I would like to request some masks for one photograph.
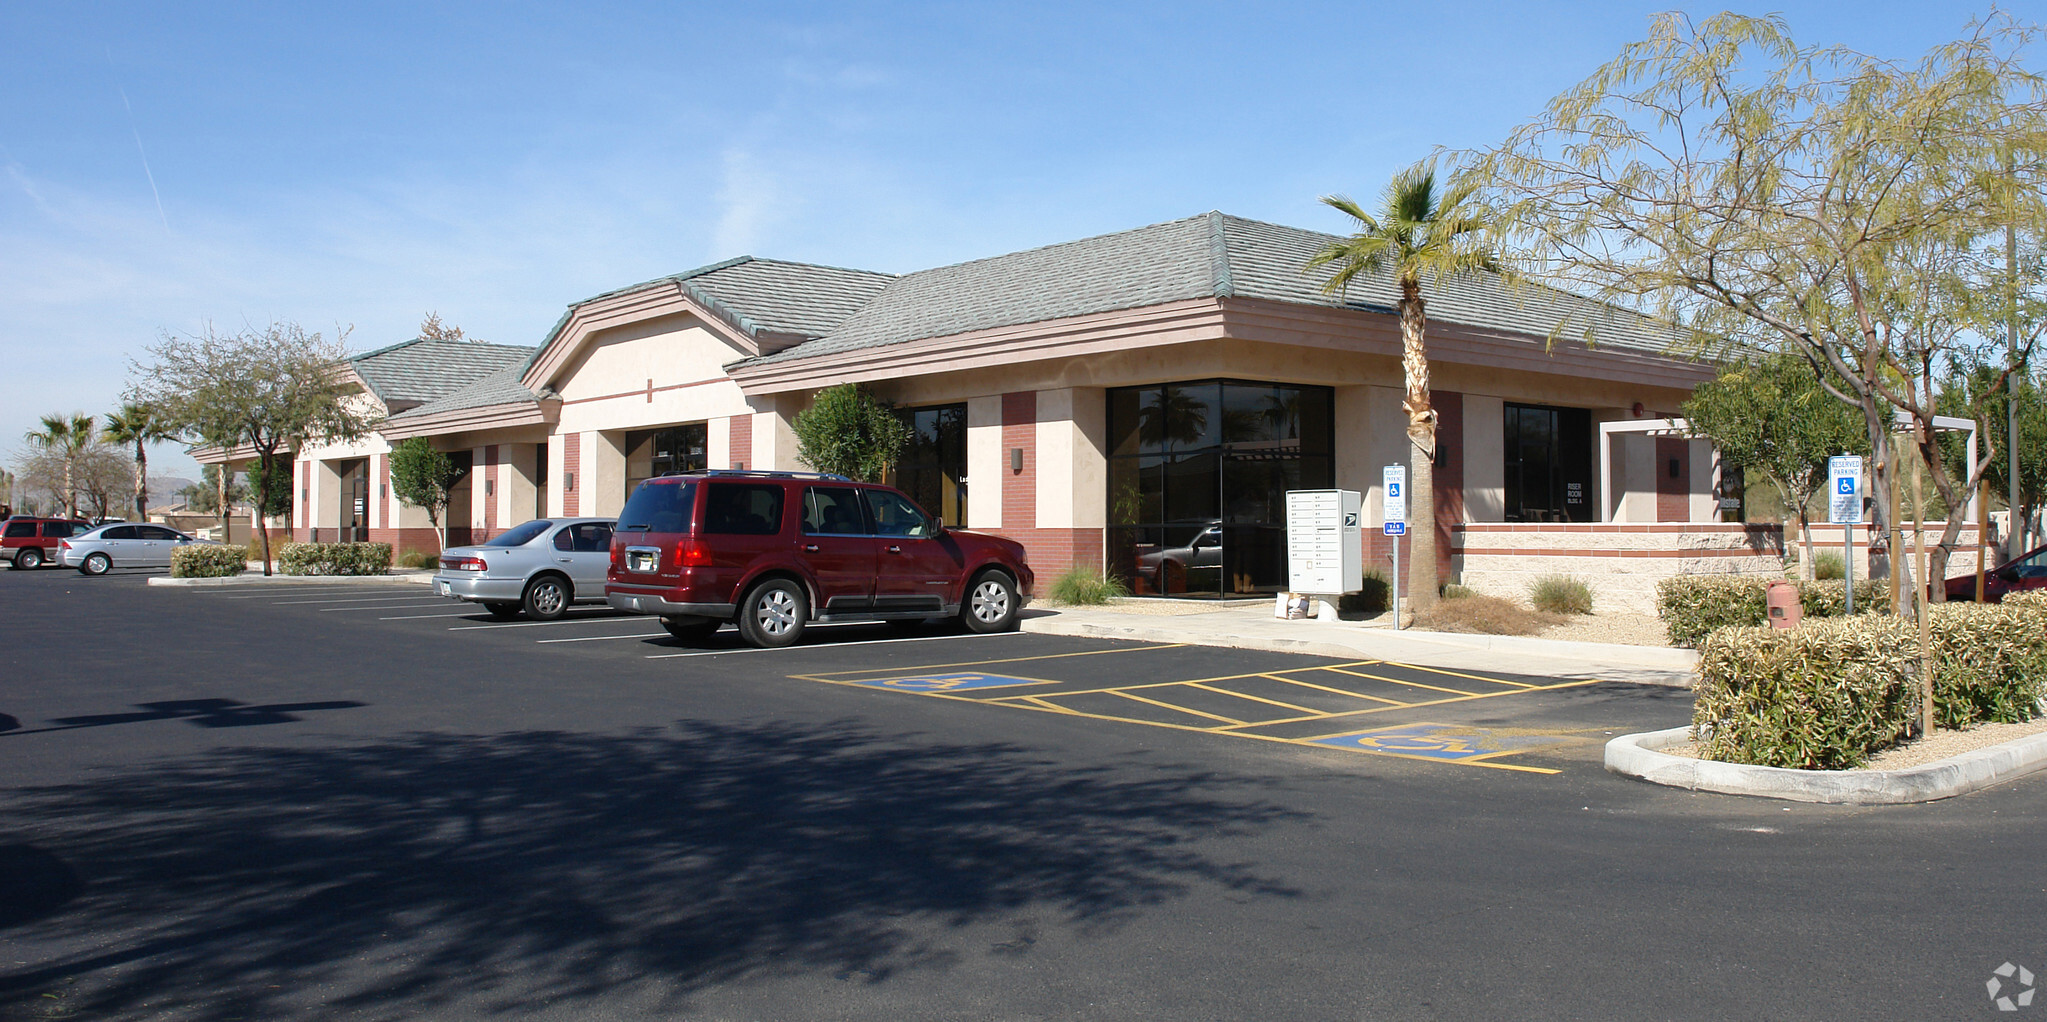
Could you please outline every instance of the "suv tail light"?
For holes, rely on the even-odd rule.
[[[681,567],[698,567],[711,566],[713,562],[711,551],[701,541],[694,539],[683,539],[678,542],[676,549],[677,564]]]
[[[471,556],[462,558],[443,561],[443,566],[451,570],[483,572],[488,570],[487,564],[483,559]]]

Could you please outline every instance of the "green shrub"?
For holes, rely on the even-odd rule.
[[[1851,768],[1910,733],[1919,712],[1920,637],[1915,623],[1886,614],[1814,620],[1788,631],[1746,626],[1712,632],[1701,646],[1694,720],[1706,758],[1742,763],[1817,769]],[[2019,722],[2037,717],[2047,681],[2047,597],[2008,605],[1959,604],[1933,607],[1930,623],[1935,726],[1954,730],[1980,722]]]
[[[1390,583],[1383,571],[1377,568],[1370,568],[1363,573],[1361,591],[1342,595],[1338,600],[1338,613],[1380,613],[1389,609],[1391,593]]]
[[[437,555],[422,551],[413,550],[404,552],[397,557],[396,564],[401,567],[412,569],[435,568],[438,561]]]
[[[286,575],[380,575],[387,571],[391,563],[392,549],[389,543],[295,543],[284,543],[278,552],[279,571]]]
[[[1930,631],[1934,648],[1935,723],[1937,727],[1957,729],[1982,721],[2013,723],[2036,717],[2047,678],[2047,614],[2022,601],[2014,605],[1943,604],[1931,607]]]
[[[1905,621],[1887,616],[1813,620],[1798,628],[1730,627],[1713,631],[1700,646],[1693,722],[1703,758],[1735,763],[1806,769],[1847,769],[1862,766],[1873,753],[1907,736],[1918,709],[1916,631]]]
[[[1467,598],[1476,595],[1476,591],[1460,584],[1451,583],[1444,586],[1441,595],[1446,600]]]
[[[1567,575],[1549,575],[1538,578],[1530,587],[1530,602],[1536,610],[1547,613],[1586,615],[1592,613],[1593,599],[1588,587],[1584,582]]]
[[[1718,628],[1759,626],[1766,623],[1766,592],[1770,579],[1735,575],[1683,575],[1662,579],[1658,585],[1657,610],[1675,646],[1695,647],[1709,634]],[[1835,617],[1845,611],[1845,587],[1842,581],[1798,582],[1803,612],[1807,617]],[[1855,583],[1856,608],[1859,614],[1888,608],[1887,582],[1863,578]]]
[[[1121,581],[1113,576],[1106,576],[1093,566],[1075,566],[1052,581],[1047,594],[1052,601],[1073,606],[1093,606],[1106,604],[1112,600],[1130,595]]]
[[[247,550],[240,546],[195,543],[173,549],[171,563],[171,576],[182,578],[225,577],[236,575],[246,570]]]
[[[1832,551],[1817,552],[1814,558],[1814,568],[1815,578],[1819,580],[1842,580],[1845,576],[1845,562],[1842,554]]]

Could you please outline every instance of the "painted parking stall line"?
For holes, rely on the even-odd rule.
[[[1574,740],[1561,734],[1425,722],[1332,728],[1382,714],[1569,689],[1599,683],[1588,679],[1545,685],[1524,680],[1372,660],[1345,661],[1234,674],[1094,686],[1012,672],[1028,662],[1056,672],[1060,659],[1117,652],[1140,653],[1169,646],[1127,646],[1116,649],[1020,658],[974,664],[946,664],[797,675],[798,679],[965,701],[1121,723],[1439,763],[1541,774],[1558,774],[1556,769],[1496,761],[1501,758]],[[970,672],[960,668],[1005,666],[997,673]]]
[[[742,648],[727,650],[705,650],[676,653],[646,655],[645,659],[669,659],[714,656],[811,651],[824,647],[835,649],[847,647],[889,643],[895,644],[949,640],[963,641],[991,639],[1015,636],[1025,634],[1020,632],[907,637],[822,643],[805,643],[784,647],[762,648]]]

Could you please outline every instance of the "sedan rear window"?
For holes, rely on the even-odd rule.
[[[553,523],[544,519],[525,523],[500,534],[483,545],[512,547],[525,545],[548,531]]]
[[[620,513],[616,530],[652,533],[686,534],[691,531],[695,492],[695,483],[666,483],[649,481],[637,487]]]

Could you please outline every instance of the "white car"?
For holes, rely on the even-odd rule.
[[[102,575],[115,568],[169,568],[174,550],[185,545],[211,542],[159,525],[116,522],[97,526],[62,540],[59,547],[61,563],[88,575]]]
[[[482,604],[494,617],[509,618],[522,613],[539,620],[558,619],[574,602],[605,602],[605,579],[610,566],[610,549],[615,518],[536,519],[515,527],[482,544],[446,549],[439,558],[439,570],[432,579],[436,595]]]

